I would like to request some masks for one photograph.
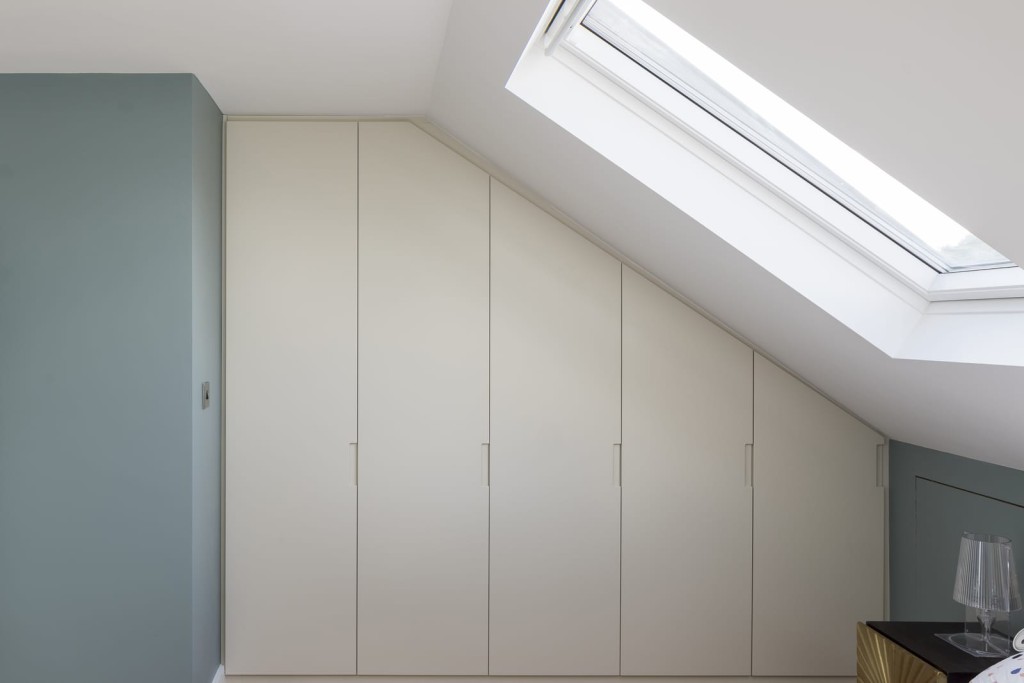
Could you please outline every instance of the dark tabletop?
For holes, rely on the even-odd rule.
[[[964,622],[889,622],[867,622],[868,626],[939,670],[946,673],[949,683],[966,683],[979,673],[1001,660],[997,658],[985,658],[975,657],[938,638],[935,634],[945,634],[963,632]]]

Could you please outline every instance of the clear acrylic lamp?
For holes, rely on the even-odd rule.
[[[952,598],[965,606],[964,633],[936,635],[976,657],[1005,657],[1012,653],[1008,637],[993,630],[993,624],[1008,620],[1008,613],[1022,608],[1011,540],[1003,537],[986,534],[964,532],[961,538],[959,558]],[[980,633],[974,625],[975,620],[980,626]]]

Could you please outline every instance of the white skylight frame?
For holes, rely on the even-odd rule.
[[[912,212],[900,215],[907,219],[957,224],[686,33],[638,0],[566,0],[544,35],[545,51],[585,77],[592,77],[591,69],[616,85],[606,92],[625,106],[638,110],[626,97],[632,97],[664,120],[650,122],[662,128],[666,121],[704,143],[832,234],[817,238],[827,245],[837,238],[928,301],[1024,297],[1024,270],[1008,262],[988,269],[959,270],[922,249],[893,225],[897,221],[862,198],[865,193],[843,189],[844,181],[786,150],[768,141],[751,142],[748,122],[739,121],[712,98],[658,70],[657,65],[601,38],[581,23],[597,1],[622,9],[664,44],[686,45],[686,58],[695,63],[698,76],[708,73],[727,83],[741,82],[743,88],[757,93],[759,105],[773,107],[798,125],[783,133],[808,145],[823,144],[831,163],[854,169],[854,175],[874,183],[874,191],[899,195]],[[813,136],[813,142],[806,142],[801,136]]]

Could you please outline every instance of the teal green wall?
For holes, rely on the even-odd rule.
[[[221,111],[199,82],[192,78],[192,377],[191,392],[192,414],[192,633],[193,683],[210,683],[221,662],[221,427],[222,275],[222,147],[223,123]],[[200,384],[210,381],[211,399],[208,409],[201,408]]]
[[[219,409],[196,412],[198,372],[219,383],[219,321],[213,334],[213,315],[219,318],[220,114],[191,75],[0,75],[0,681],[103,683],[114,681],[210,681],[219,660],[219,619],[204,599],[219,601],[219,552],[215,562],[209,551],[219,537],[219,442]],[[216,253],[207,252],[216,232]]]
[[[1024,471],[1007,468],[899,442],[891,442],[890,447],[890,609],[893,620],[963,620],[964,608],[951,599],[960,536],[964,530],[1002,535],[1013,539],[1018,572],[1024,580]],[[1024,613],[1019,612],[1011,617],[1011,629],[1024,628]]]
[[[192,416],[192,615],[193,683],[210,683],[221,661],[220,640],[221,572],[221,406],[222,258],[222,116],[219,109],[197,80],[192,79],[193,124],[192,129]],[[205,380],[211,383],[210,407],[202,410],[200,386]]]

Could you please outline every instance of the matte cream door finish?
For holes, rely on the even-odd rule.
[[[620,499],[614,456],[620,438],[621,270],[617,261],[496,181],[492,181],[491,510],[490,674],[495,675],[614,675],[619,673],[619,531]]]
[[[356,440],[356,123],[233,121],[226,125],[226,406],[225,661],[228,674],[355,674],[356,622],[356,494],[352,443]]]
[[[747,478],[747,444],[752,443],[752,350],[634,271],[623,268],[622,605],[622,674],[661,676],[750,675],[752,493]]]
[[[884,442],[881,436],[766,359],[755,354],[753,666],[754,676],[854,676],[856,672],[855,627],[859,621],[883,619],[884,489],[881,485],[876,446]]]
[[[488,536],[488,489],[483,478],[482,445],[488,443],[489,205],[488,175],[410,123],[360,123],[359,416],[359,674],[458,675],[487,674]]]

